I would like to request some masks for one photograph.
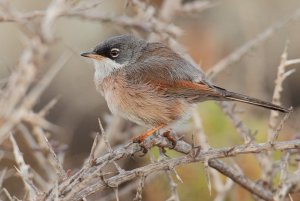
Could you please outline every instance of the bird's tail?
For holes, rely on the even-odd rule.
[[[290,109],[287,109],[277,105],[273,104],[269,102],[264,101],[254,98],[244,95],[233,92],[231,92],[219,87],[216,87],[218,90],[222,95],[225,100],[229,100],[241,102],[245,103],[262,107],[269,109],[278,111],[286,113],[290,112]]]

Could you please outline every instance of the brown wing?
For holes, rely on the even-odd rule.
[[[217,90],[211,85],[205,81],[203,72],[199,69],[191,64],[169,48],[160,43],[149,43],[142,51],[141,56],[132,64],[130,64],[123,69],[126,75],[126,80],[136,85],[141,84],[145,84],[152,85],[152,87],[163,92],[165,96],[172,96],[175,98],[184,98],[191,102],[198,102],[204,100],[210,99],[210,97],[219,97]]]
[[[197,102],[213,99],[225,100],[224,94],[216,88],[212,87],[211,86],[201,82],[199,83],[195,83],[188,81],[177,81],[171,84],[161,83],[152,83],[159,87],[157,89],[163,91],[167,96],[171,96],[177,98],[182,98],[187,100],[187,101],[192,103]]]
[[[142,51],[141,56],[132,64],[127,65],[123,70],[126,77],[126,81],[136,86],[147,84],[147,85],[151,86],[152,90],[159,90],[163,96],[177,98],[182,98],[192,103],[202,101],[213,99],[216,100],[230,100],[242,102],[255,105],[266,108],[283,112],[289,112],[289,110],[273,104],[257,99],[240,94],[228,91],[222,88],[213,85],[206,81],[203,73],[198,69],[167,47],[160,43],[149,43]]]

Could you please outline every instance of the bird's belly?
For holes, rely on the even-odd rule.
[[[132,87],[124,86],[120,84],[115,80],[116,82],[104,83],[104,95],[110,110],[113,114],[117,114],[134,122],[138,124],[150,126],[154,126],[167,125],[186,116],[186,114],[190,105],[183,100],[168,97],[146,86],[138,86]]]

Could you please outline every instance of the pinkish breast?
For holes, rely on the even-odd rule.
[[[172,98],[167,96],[160,91],[156,90],[156,88],[148,84],[143,84],[133,85],[129,82],[125,80],[121,74],[106,77],[100,85],[101,90],[102,90],[107,103],[110,110],[113,114],[117,114],[134,122],[138,124],[152,126],[167,125],[177,120],[181,119],[185,115],[188,110],[189,106],[184,100]]]

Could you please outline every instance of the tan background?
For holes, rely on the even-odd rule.
[[[54,26],[59,40],[52,49],[44,70],[48,68],[61,56],[66,52],[74,51],[71,59],[54,80],[42,97],[36,109],[40,108],[54,97],[59,96],[59,101],[49,114],[48,119],[52,122],[62,126],[70,132],[53,136],[53,138],[68,145],[65,167],[75,169],[80,166],[84,158],[88,155],[92,142],[91,134],[98,130],[97,117],[103,118],[109,113],[104,99],[96,92],[93,82],[93,65],[79,55],[80,52],[92,48],[98,43],[111,36],[126,33],[127,31],[113,25],[74,19],[62,19]],[[200,13],[187,16],[177,16],[175,21],[177,26],[182,27],[184,31],[183,35],[179,39],[194,59],[202,65],[205,71],[231,52],[253,38],[276,21],[291,13],[300,6],[299,0],[290,0],[286,1],[278,0],[267,1],[255,0],[249,1],[231,0],[217,2],[216,6]],[[270,101],[277,69],[280,61],[280,56],[288,39],[289,43],[289,58],[300,58],[300,22],[296,21],[281,29],[268,40],[261,44],[235,65],[231,66],[215,78],[214,82],[223,87],[245,94]],[[22,35],[14,23],[0,23],[0,78],[5,78],[16,65],[23,46]],[[183,175],[184,185],[179,189],[181,197],[185,200],[209,200],[210,196],[203,175],[203,170],[197,166],[189,165],[179,169],[179,173]],[[283,103],[286,107],[291,105],[295,107],[295,118],[289,121],[290,129],[299,131],[298,107],[300,103],[300,72],[298,69],[284,84]],[[260,117],[264,123],[269,112],[265,110],[239,104],[240,108],[253,112],[253,116],[245,114],[248,124],[261,131],[267,126],[261,124]],[[104,1],[98,8],[99,13],[106,13],[110,15],[116,15],[131,12],[126,9],[124,1],[120,0]],[[155,179],[146,189],[146,200],[165,200],[167,192],[163,190],[167,185]],[[231,136],[224,126],[223,132],[215,136],[209,136],[210,144],[217,146],[223,146],[235,143],[237,136]],[[23,0],[25,1],[11,1],[18,8],[25,11],[45,8],[49,1]],[[218,120],[210,117],[212,112],[203,108],[205,128],[209,131],[212,124],[218,124]],[[256,165],[245,164],[243,168],[246,174],[251,175],[255,178]],[[238,191],[230,200],[241,200],[246,193],[237,186]],[[161,1],[148,1],[159,7]],[[299,69],[300,65],[296,65],[291,68]],[[214,133],[212,129],[207,133]],[[237,161],[242,160],[238,156]],[[258,120],[253,119],[259,116]],[[298,196],[295,200],[300,200]]]

